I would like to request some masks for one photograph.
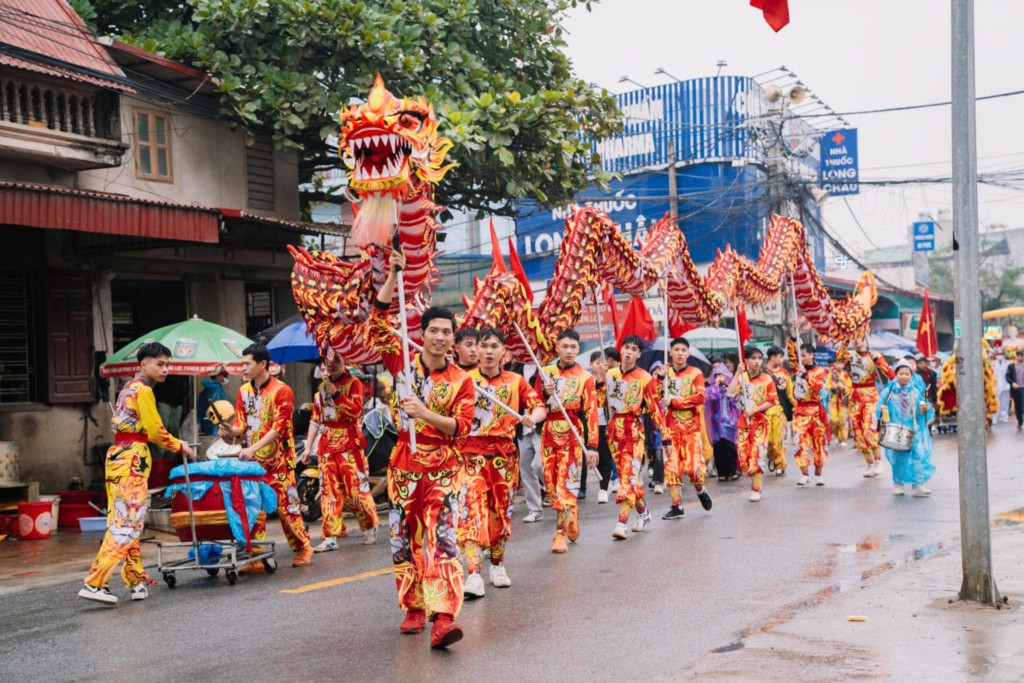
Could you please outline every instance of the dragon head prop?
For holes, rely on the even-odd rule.
[[[438,136],[438,122],[433,107],[422,97],[416,99],[398,98],[386,89],[382,77],[378,74],[366,102],[340,113],[339,155],[349,170],[348,185],[353,202],[358,204],[353,230],[353,237],[358,245],[388,244],[393,227],[398,223],[398,202],[431,192],[433,188],[455,164],[444,162],[452,144],[448,138]]]

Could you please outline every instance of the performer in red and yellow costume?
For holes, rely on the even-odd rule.
[[[849,401],[853,390],[851,378],[846,371],[843,361],[837,357],[833,362],[828,374],[827,389],[830,395],[829,406],[830,425],[833,434],[838,441],[840,445],[845,445],[849,435]]]
[[[598,399],[593,376],[576,363],[579,347],[579,334],[574,330],[565,330],[559,334],[556,346],[557,362],[543,367],[537,377],[537,387],[546,399],[548,412],[541,434],[541,458],[546,491],[557,514],[556,534],[552,542],[552,553],[565,553],[568,548],[566,540],[576,541],[579,533],[577,501],[583,467],[596,465],[598,437]],[[584,460],[580,445],[569,426],[554,397],[556,392],[578,435],[587,439],[587,452]],[[586,431],[580,418],[581,412],[586,423]]]
[[[822,392],[826,386],[828,375],[826,370],[816,365],[814,359],[815,347],[808,343],[801,344],[798,352],[796,339],[790,339],[787,345],[793,379],[794,415],[793,426],[799,437],[799,444],[794,461],[803,474],[797,482],[797,486],[806,486],[809,482],[809,467],[813,464],[815,471],[815,486],[824,486],[823,469],[828,457],[827,445],[831,438],[828,413],[822,402]]]
[[[665,482],[671,495],[672,507],[662,518],[666,520],[681,519],[684,515],[681,492],[684,475],[689,478],[704,509],[711,510],[713,502],[704,485],[706,466],[704,455],[705,423],[703,406],[705,402],[705,382],[702,373],[696,368],[687,366],[690,349],[688,340],[680,337],[671,341],[669,366],[660,368],[654,373],[665,412],[665,422],[673,447],[665,453]]]
[[[644,492],[640,474],[646,447],[642,416],[645,411],[649,415],[654,427],[662,434],[662,444],[666,454],[673,450],[672,433],[668,431],[660,404],[658,387],[651,375],[637,365],[644,343],[640,336],[632,335],[624,339],[620,347],[621,365],[607,372],[606,381],[598,380],[605,390],[599,393],[601,405],[607,405],[610,410],[607,431],[609,445],[621,482],[615,500],[620,506],[618,519],[612,538],[623,540],[627,538],[627,524],[631,508],[636,510],[639,516],[631,531],[642,533],[652,517],[644,501]],[[666,459],[675,458],[671,453]]]
[[[142,565],[139,537],[144,527],[147,504],[148,480],[152,462],[148,444],[152,442],[166,450],[194,458],[193,449],[167,432],[158,413],[152,387],[167,378],[170,350],[157,341],[141,347],[136,356],[141,366],[138,375],[127,383],[120,393],[111,420],[115,443],[107,450],[105,472],[108,506],[107,529],[101,547],[78,596],[107,604],[117,604],[118,598],[111,593],[108,587],[117,565],[123,563],[121,575],[133,601],[148,598],[147,582],[149,578]]]
[[[485,592],[481,570],[483,550],[490,549],[490,582],[497,587],[512,586],[504,562],[506,545],[511,533],[511,516],[514,496],[519,480],[519,455],[515,437],[518,417],[479,394],[476,399],[472,428],[464,447],[466,466],[466,494],[459,534],[467,565],[467,574],[464,592],[467,596],[482,597]],[[479,364],[469,374],[478,387],[517,413],[523,414],[522,423],[526,428],[544,420],[546,413],[542,400],[523,376],[500,368],[505,352],[504,335],[493,327],[479,332],[476,348]]]
[[[433,621],[431,647],[440,649],[463,638],[461,628],[453,622],[462,607],[464,578],[458,549],[457,526],[458,489],[464,461],[461,449],[471,429],[474,412],[474,391],[471,377],[446,358],[453,345],[455,319],[449,310],[433,307],[422,313],[423,352],[412,355],[410,368],[403,365],[402,341],[394,330],[396,323],[389,314],[399,269],[407,263],[400,250],[391,254],[390,273],[378,293],[366,327],[366,343],[376,349],[389,372],[395,376],[400,405],[400,436],[388,468],[391,544],[400,609],[407,611],[400,632],[410,634],[421,633],[428,618]],[[416,449],[411,448],[409,429],[415,429]]]
[[[290,387],[269,374],[270,355],[264,344],[253,344],[243,350],[243,377],[246,381],[240,388],[236,402],[235,419],[233,425],[221,424],[220,436],[242,438],[246,445],[239,454],[240,460],[254,460],[266,469],[265,481],[277,492],[278,504],[277,512],[289,546],[295,553],[291,566],[300,567],[309,565],[313,553],[310,539],[302,519],[294,472],[295,460],[293,437],[294,395]],[[253,539],[258,541],[266,539],[265,521],[257,521],[253,528]],[[264,571],[264,565],[258,562],[245,566],[239,573],[259,573]]]
[[[303,462],[307,460],[317,434],[319,438],[317,449],[322,513],[322,542],[314,548],[314,552],[323,552],[338,549],[337,538],[348,535],[342,515],[345,504],[351,506],[364,536],[363,544],[376,543],[378,517],[368,481],[368,466],[365,454],[366,443],[361,428],[361,420],[364,390],[362,382],[349,372],[343,359],[334,355],[330,361],[323,361],[320,366],[322,380],[314,397],[309,434],[306,441],[306,449],[301,458]]]
[[[769,374],[762,371],[763,353],[757,347],[748,347],[745,352],[746,359],[741,365],[727,389],[727,394],[736,399],[741,412],[737,423],[738,437],[737,445],[739,469],[752,479],[750,500],[756,502],[761,500],[761,490],[769,437],[769,424],[766,412],[780,403],[775,383]]]
[[[895,377],[894,372],[880,353],[869,350],[866,339],[861,339],[854,343],[854,352],[848,353],[841,349],[837,356],[845,360],[852,382],[852,391],[850,401],[850,410],[855,446],[865,459],[867,465],[863,477],[876,477],[882,473],[882,457],[878,442],[879,437],[877,427],[872,427],[878,399],[877,383],[884,384]]]
[[[787,458],[785,445],[786,429],[792,418],[792,379],[790,374],[783,364],[785,351],[776,345],[768,349],[768,359],[764,369],[771,377],[775,383],[779,404],[772,407],[766,413],[769,424],[769,437],[767,453],[767,458],[774,466],[776,476],[785,476],[787,467]]]

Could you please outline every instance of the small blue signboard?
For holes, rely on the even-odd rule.
[[[935,226],[934,222],[929,221],[913,222],[914,246],[914,252],[929,252],[935,250]]]
[[[843,129],[829,132],[822,137],[820,147],[821,158],[820,171],[820,187],[834,196],[859,194],[859,164],[857,146],[857,129]]]

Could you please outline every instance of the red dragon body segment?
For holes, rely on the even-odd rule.
[[[703,278],[698,272],[675,221],[667,217],[655,223],[640,251],[632,247],[609,216],[588,205],[571,210],[548,294],[535,315],[524,287],[507,273],[491,274],[480,283],[463,324],[468,327],[496,326],[508,335],[507,347],[517,360],[529,363],[529,357],[512,323],[519,323],[535,352],[548,359],[552,354],[556,335],[578,323],[582,306],[599,283],[610,283],[622,292],[640,296],[661,282],[667,282],[670,324],[712,325],[736,303],[763,304],[781,296],[783,281],[790,272],[794,274],[796,302],[814,329],[823,337],[837,341],[852,340],[867,333],[871,307],[876,297],[873,277],[868,273],[861,277],[856,297],[840,301],[831,300],[822,284],[806,246],[804,228],[798,221],[775,215],[756,263],[727,248],[716,257]]]
[[[409,325],[414,337],[419,337],[419,316],[429,300],[435,281],[436,234],[442,228],[433,217],[441,210],[433,201],[434,187],[453,165],[444,163],[452,142],[438,135],[438,123],[433,108],[423,99],[400,99],[389,93],[378,76],[365,104],[351,107],[340,114],[339,153],[348,168],[348,191],[357,210],[352,235],[363,255],[355,264],[342,261],[330,254],[289,247],[296,262],[292,274],[293,295],[309,330],[325,354],[339,354],[355,365],[379,361],[377,352],[363,345],[363,328],[377,289],[384,281],[392,234],[396,228],[407,262],[405,271],[406,299],[401,304],[410,312]],[[392,311],[398,313],[397,295]]]

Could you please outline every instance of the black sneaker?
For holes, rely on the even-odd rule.
[[[681,508],[676,506],[672,506],[668,512],[661,518],[664,520],[673,520],[682,519],[684,515],[684,510]]]
[[[704,510],[708,511],[712,509],[713,502],[711,497],[706,489],[697,495]]]

